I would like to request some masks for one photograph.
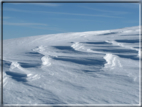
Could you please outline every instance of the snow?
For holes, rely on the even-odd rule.
[[[120,62],[118,57],[112,54],[106,54],[106,56],[104,56],[104,59],[108,62],[105,64],[105,68],[109,68],[114,69],[112,68],[116,66],[118,69],[118,67],[122,67],[121,63]]]
[[[131,27],[119,29],[100,31],[76,32],[55,34],[43,35],[38,36],[26,37],[14,39],[4,40],[3,49],[3,100],[5,105],[12,104],[52,104],[94,104],[123,104],[138,105],[140,98],[140,78],[140,72],[139,59],[141,59],[141,52],[139,42],[139,27]]]

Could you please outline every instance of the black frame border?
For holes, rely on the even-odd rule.
[[[75,0],[71,1],[53,1],[55,0],[51,1],[52,0],[48,1],[35,1],[37,0],[33,1],[20,1],[16,0],[18,1],[1,1],[1,45],[0,43],[1,47],[1,92],[0,107],[17,107],[15,106],[20,107],[20,106],[22,107],[26,106],[27,107],[33,106],[34,107],[34,106],[38,107],[37,105],[32,105],[28,104],[26,105],[18,104],[20,105],[13,104],[4,106],[3,99],[3,3],[139,3],[140,7],[139,12],[140,10],[139,15],[140,13],[139,17],[140,35],[139,33],[140,37],[139,43],[140,41],[140,45],[142,48],[142,17],[141,19],[140,15],[142,15],[142,0],[122,0],[124,1],[119,0],[111,1],[113,0],[102,1],[104,0],[98,1],[100,0],[90,1],[73,1]],[[85,104],[80,105],[76,104],[70,105],[67,104],[63,105],[65,104],[61,105],[63,104],[59,105],[61,104],[57,105],[59,104],[55,105],[56,106],[66,106],[64,107],[71,106],[84,106],[99,107],[97,106],[101,107],[105,107],[103,106],[108,107],[113,106],[116,104],[108,105],[106,103],[106,105],[88,104],[87,105]],[[141,107],[142,101],[142,86],[141,88],[142,84],[142,73],[141,71],[140,73],[141,81],[140,85],[141,90],[139,91],[141,91],[140,100],[140,105],[136,106],[138,107]],[[140,65],[141,69],[140,70],[142,71],[142,54],[140,58],[139,57],[139,62],[141,66]],[[55,106],[53,105],[54,106],[50,105],[46,105],[46,104],[43,106],[44,105],[39,106],[40,107],[52,106],[53,107]],[[116,103],[117,106],[114,107],[125,106],[126,105],[120,105],[118,106]],[[141,47],[141,51],[142,53],[142,49]],[[133,104],[132,106],[134,106]]]

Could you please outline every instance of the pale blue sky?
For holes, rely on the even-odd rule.
[[[16,38],[21,37],[32,36],[50,34],[58,33],[73,32],[93,31],[100,30],[116,29],[119,28],[137,26],[139,25],[139,4],[135,3],[4,3],[3,6],[3,35],[4,39]]]

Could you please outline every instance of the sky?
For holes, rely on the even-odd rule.
[[[5,39],[9,39],[23,37],[42,35],[51,34],[61,33],[74,32],[95,31],[102,30],[106,30],[117,29],[126,27],[139,26],[139,4],[137,3],[3,3],[3,38]]]

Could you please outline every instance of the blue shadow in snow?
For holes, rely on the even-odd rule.
[[[140,47],[133,47],[139,49]],[[142,48],[141,48],[141,49],[142,49]]]
[[[96,51],[111,52],[112,53],[139,53],[135,50],[125,49],[115,49],[117,48],[113,49],[109,48],[107,49],[93,49]]]
[[[24,68],[28,68],[35,67],[33,68],[37,67],[41,66],[41,65],[40,61],[39,63],[29,63],[19,62],[20,66]]]
[[[92,44],[111,44],[109,43],[108,43],[104,41],[105,42],[82,42],[80,43]]]
[[[44,55],[37,52],[26,52],[25,54],[32,57],[40,57],[44,56]]]
[[[100,69],[95,69],[93,70],[84,70],[82,71],[86,73],[93,72],[100,72]],[[103,67],[104,67],[104,66],[103,65]]]
[[[107,62],[103,59],[93,59],[85,58],[81,58],[77,59],[73,57],[55,57],[52,59],[58,60],[70,62],[83,65],[92,66],[96,66],[94,65],[101,66],[105,66],[103,65]]]
[[[109,33],[105,33],[101,35],[108,35],[117,34],[119,32],[111,32]]]
[[[129,34],[127,35],[119,35],[122,36],[139,36],[139,34]]]
[[[108,45],[104,46],[100,46],[94,45],[94,47],[98,47],[103,48],[103,47],[108,48],[118,48],[120,46],[113,46],[115,45],[107,46]]]
[[[27,82],[26,78],[28,77],[26,76],[28,75],[19,73],[7,71],[5,73],[10,76],[13,77],[11,78],[19,82]]]
[[[140,58],[135,55],[119,55],[118,53],[118,56],[122,58],[126,58],[134,60],[140,60],[138,59]]]
[[[9,68],[11,64],[11,63],[12,62],[8,61],[3,60],[3,65],[4,67],[8,67]]]
[[[135,39],[131,40],[126,39],[124,40],[115,40],[116,42],[129,43],[139,43],[139,39]]]
[[[70,46],[51,46],[54,48],[61,50],[65,53],[72,53],[70,52],[77,53],[82,53],[84,52],[80,52],[75,50]]]
[[[133,47],[136,49],[141,49],[142,51],[142,47],[140,46],[141,47],[137,46],[139,47]]]

